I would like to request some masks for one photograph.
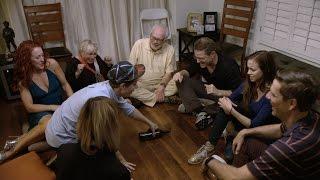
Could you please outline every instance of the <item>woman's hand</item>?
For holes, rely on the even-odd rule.
[[[222,97],[221,99],[220,97],[218,103],[220,107],[224,110],[225,114],[229,114],[228,115],[230,114],[233,107],[232,108],[233,104],[232,102],[229,98],[225,97]]]
[[[104,62],[108,65],[106,66],[111,67],[113,65],[112,58],[110,56],[106,56],[104,59]]]
[[[77,70],[76,70],[75,75],[76,77],[80,77],[79,76],[82,72],[85,66],[85,64],[78,64],[77,66]]]
[[[50,105],[50,109],[49,107],[50,111],[54,111],[61,105]]]
[[[136,169],[133,167],[136,167],[136,165],[125,160],[121,161],[121,162],[128,170],[130,172],[134,171]]]

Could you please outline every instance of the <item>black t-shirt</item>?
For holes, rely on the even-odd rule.
[[[187,70],[189,73],[191,78],[192,77],[197,74],[201,76],[206,80],[205,84],[211,84],[215,85],[215,87],[221,90],[235,90],[241,83],[241,77],[239,67],[235,61],[234,59],[225,56],[219,55],[218,56],[218,61],[216,65],[215,69],[213,73],[210,73],[207,68],[201,68],[199,64],[194,61],[192,61],[192,63],[188,69]]]
[[[89,85],[96,83],[96,78],[95,74],[86,68],[85,67],[77,79],[75,76],[75,71],[76,73],[77,69],[78,64],[82,64],[81,63],[77,58],[73,57],[71,62],[68,65],[66,71],[66,78],[74,92],[75,92]],[[100,56],[97,55],[96,59],[100,70],[100,72],[103,76],[106,81],[107,79],[107,74],[111,67],[108,67],[106,63],[102,60]],[[95,70],[94,63],[90,64],[87,64],[94,70]]]
[[[79,143],[77,144],[65,144],[61,146],[58,150],[58,155],[56,163],[56,169],[55,171],[57,180],[72,180],[70,179],[85,180],[97,179],[106,180],[123,180],[130,179],[130,172],[121,163],[117,158],[114,152],[98,152],[94,155],[90,156],[82,152],[81,148]]]

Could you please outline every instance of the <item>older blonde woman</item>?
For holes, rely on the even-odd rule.
[[[71,86],[74,92],[75,92],[87,86],[107,79],[107,74],[110,69],[112,65],[111,58],[107,56],[104,61],[97,53],[98,48],[97,45],[90,40],[83,40],[79,46],[79,54],[72,58],[71,64],[69,63],[66,70],[66,74],[67,80]]]
[[[117,106],[110,98],[100,96],[89,99],[81,109],[77,125],[77,134],[79,143],[73,144],[65,144],[61,146],[58,151],[58,156],[56,164],[56,174],[58,180],[65,179],[130,179],[130,171],[124,165],[122,156],[118,156],[120,141],[120,135]]]

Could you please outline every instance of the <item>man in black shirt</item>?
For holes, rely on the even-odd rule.
[[[229,58],[219,53],[216,43],[208,37],[202,37],[195,42],[194,47],[194,55],[197,63],[192,62],[189,69],[178,72],[172,77],[177,83],[178,91],[183,104],[179,106],[179,111],[183,111],[197,114],[197,122],[201,121],[210,117],[209,113],[213,113],[211,108],[205,108],[200,101],[199,98],[215,100],[219,97],[224,96],[228,96],[240,85],[241,81],[240,71],[238,66],[234,59]],[[198,79],[196,75],[200,75]]]

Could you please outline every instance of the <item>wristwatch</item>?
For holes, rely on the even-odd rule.
[[[208,163],[213,159],[214,159],[222,163],[226,164],[226,161],[219,156],[217,155],[213,155],[207,159],[206,160],[204,164],[207,166],[208,166]]]
[[[206,165],[204,166],[208,166],[208,164],[212,159],[216,159],[214,157],[210,156],[210,157],[206,159],[204,164]]]

